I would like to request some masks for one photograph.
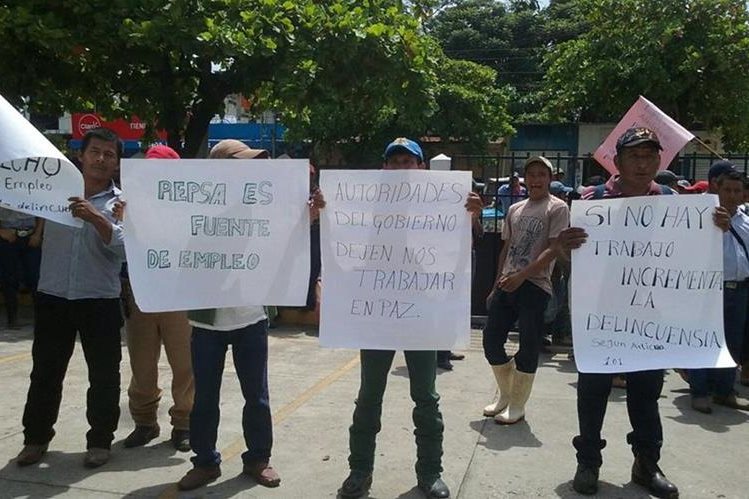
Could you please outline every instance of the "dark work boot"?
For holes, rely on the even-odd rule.
[[[679,495],[678,488],[666,478],[662,471],[654,460],[641,456],[637,456],[632,467],[632,480],[633,482],[646,488],[655,497],[666,499],[678,499]]]
[[[344,481],[338,492],[341,498],[348,499],[353,499],[358,498],[366,494],[369,490],[372,484],[372,473],[363,471],[351,470],[350,474]]]
[[[135,429],[124,439],[124,448],[130,448],[143,446],[160,435],[160,429],[158,425],[152,426],[136,425]]]
[[[591,495],[596,494],[598,490],[599,468],[597,467],[587,466],[579,463],[573,480],[573,489],[577,492],[584,495]]]
[[[434,480],[418,481],[418,487],[425,495],[428,498],[440,499],[449,498],[450,494],[449,488],[439,477]]]

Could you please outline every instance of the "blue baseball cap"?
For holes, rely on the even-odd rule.
[[[402,137],[397,138],[386,147],[383,157],[386,161],[391,156],[398,153],[406,153],[417,157],[420,162],[424,162],[423,153],[421,148],[415,141]]]
[[[574,190],[573,188],[567,186],[559,181],[552,181],[549,186],[549,192],[552,194],[568,194]]]

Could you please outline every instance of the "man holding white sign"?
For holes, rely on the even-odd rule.
[[[678,498],[678,488],[666,478],[658,465],[663,437],[658,405],[663,383],[663,369],[652,369],[627,373],[627,408],[633,431],[627,437],[635,457],[632,469],[632,481],[647,488],[655,497]],[[626,370],[619,362],[618,367],[610,366],[603,367],[598,371],[580,372],[577,385],[578,400],[577,404],[580,434],[572,440],[577,452],[578,467],[572,487],[581,494],[597,493],[599,469],[602,463],[601,450],[607,442],[600,437],[613,375],[617,369]],[[655,184],[653,180],[659,168],[661,144],[655,133],[646,128],[633,128],[625,131],[617,140],[615,162],[619,173],[602,186],[590,187],[583,194],[583,199],[620,198],[671,194],[671,190]],[[587,234],[583,228],[571,228],[562,232],[557,240],[560,250],[578,249],[586,242]],[[726,231],[729,218],[725,209],[715,208],[713,223]],[[575,276],[575,270],[580,268],[573,263],[573,304],[573,318],[578,305],[575,301],[576,285],[584,283],[582,275]],[[623,277],[619,275],[611,275],[610,282],[613,289]],[[601,215],[604,219],[617,215],[608,212],[604,209]],[[608,290],[596,288],[596,293],[604,296]],[[673,212],[663,218],[664,222],[674,219]],[[580,353],[576,351],[576,361],[581,362]],[[647,305],[648,296],[639,298]],[[572,332],[579,333],[579,326]],[[573,219],[576,207],[573,203]],[[697,223],[691,217],[689,223]],[[574,347],[578,350],[577,339]],[[603,315],[606,310],[598,310]]]
[[[235,369],[245,401],[242,417],[242,427],[247,450],[242,454],[243,472],[258,484],[267,487],[278,487],[282,479],[270,463],[273,440],[273,432],[268,385],[268,319],[261,303],[251,301],[243,306],[208,308],[188,311],[188,318],[193,327],[191,344],[192,362],[195,385],[195,399],[190,418],[190,444],[195,454],[192,460],[194,466],[178,483],[179,490],[191,490],[205,485],[221,476],[221,455],[216,447],[220,414],[220,391],[227,349],[231,346]],[[255,233],[256,237],[269,236],[271,232],[283,234],[295,230],[304,232],[302,241],[309,242],[308,230],[307,203],[312,217],[322,201],[315,193],[308,202],[308,186],[301,182],[291,182],[287,190],[301,193],[302,197],[294,197],[300,204],[283,207],[295,220],[305,222],[304,227],[284,226],[277,227],[270,224],[284,218],[266,219],[265,233]],[[216,160],[251,160],[255,163],[269,156],[267,151],[251,148],[237,140],[228,139],[221,141],[212,148],[209,157]],[[248,202],[238,211],[243,215],[252,216],[262,212],[253,209],[256,204],[271,204],[274,197],[280,194],[270,181],[246,184],[255,186],[244,189],[243,200]],[[302,248],[302,258],[306,258],[306,273],[299,275],[296,281],[299,304],[303,303],[309,271],[309,246]],[[287,176],[307,180],[307,165],[279,166]],[[264,274],[253,274],[260,287],[261,281],[287,280],[283,272],[277,270],[275,275],[266,269]],[[215,294],[234,294],[233,290],[212,288]],[[283,271],[292,272],[297,268],[290,262],[284,262],[287,266]],[[239,235],[239,239],[247,239],[248,235]]]
[[[351,346],[369,343],[369,349],[361,349],[361,382],[349,435],[349,474],[339,490],[341,498],[356,498],[366,494],[371,486],[377,434],[380,429],[383,397],[395,350],[375,349],[393,341],[393,336],[379,327],[380,322],[398,320],[421,325],[415,303],[404,303],[443,294],[459,281],[454,272],[442,272],[434,266],[440,263],[436,247],[410,248],[407,231],[436,231],[440,215],[410,215],[408,205],[420,204],[422,209],[439,209],[439,199],[447,198],[451,204],[450,226],[455,230],[465,216],[465,250],[470,248],[470,229],[464,207],[477,216],[482,204],[480,198],[471,191],[468,182],[463,193],[462,184],[411,182],[358,184],[340,181],[334,198],[337,202],[344,198],[357,196],[373,203],[382,202],[391,205],[403,196],[411,201],[402,201],[397,215],[376,213],[369,211],[328,212],[321,227],[323,238],[323,272],[340,267],[342,277],[356,274],[363,298],[347,296],[348,304],[346,308],[338,296],[326,296],[324,276],[321,333],[321,345],[342,347],[341,340]],[[396,338],[414,347],[404,351],[410,382],[410,394],[415,404],[413,412],[417,451],[416,473],[418,487],[429,498],[449,498],[449,487],[441,480],[443,425],[435,384],[437,361],[436,348],[424,348],[432,345],[444,348],[452,346],[423,334],[402,334],[406,326],[395,327]],[[423,153],[417,142],[400,137],[386,147],[383,170],[420,170],[425,168]],[[333,224],[349,226],[351,241],[347,244],[338,243],[331,249],[324,245]],[[368,243],[382,230],[393,236],[386,245],[352,243],[355,234]],[[392,259],[410,270],[383,270]],[[469,282],[470,253],[465,251],[465,283]],[[367,261],[376,262],[380,270],[365,268]],[[381,293],[398,290],[398,300]],[[333,331],[338,324],[344,324],[348,331]],[[343,314],[356,316],[346,323]],[[355,270],[346,274],[344,267]],[[336,260],[331,254],[348,261]],[[452,260],[444,265],[456,265]]]
[[[89,381],[86,416],[91,429],[87,433],[87,449],[84,464],[93,468],[105,464],[109,460],[111,443],[119,420],[120,370],[121,351],[120,330],[122,323],[120,308],[120,270],[124,258],[123,231],[112,212],[120,194],[113,181],[122,151],[122,144],[116,134],[107,129],[100,128],[89,131],[83,139],[80,157],[86,197],[71,197],[70,212],[84,222],[82,228],[51,221],[46,223],[42,249],[42,258],[35,312],[36,318],[32,353],[33,367],[28,395],[23,417],[24,447],[17,459],[17,464],[25,467],[41,460],[55,432],[53,428],[58,416],[65,374],[79,333],[88,369]]]
[[[747,309],[746,304],[749,299],[749,217],[737,208],[743,201],[745,177],[728,161],[718,161],[711,166],[708,176],[711,193],[718,194],[720,205],[727,210],[731,217],[730,229],[723,234],[723,317],[726,344],[735,362],[740,364],[744,330],[747,317]],[[709,415],[712,411],[708,395],[712,391],[714,403],[731,408],[745,410],[749,409],[749,404],[737,398],[734,386],[736,375],[736,368],[733,366],[713,369],[693,369],[688,371],[692,409]]]

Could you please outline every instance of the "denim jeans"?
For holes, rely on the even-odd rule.
[[[243,463],[249,463],[269,460],[272,446],[272,425],[267,376],[268,342],[266,320],[232,331],[215,331],[194,327],[191,342],[192,362],[195,385],[195,397],[190,419],[190,444],[196,455],[191,459],[195,466],[208,466],[221,464],[221,457],[216,447],[220,411],[220,391],[227,347],[231,345],[234,364],[245,402],[242,420],[245,443],[248,450],[242,454]]]
[[[737,363],[741,362],[743,341],[747,316],[747,303],[749,299],[749,287],[746,282],[742,282],[735,288],[724,288],[723,295],[724,321],[724,327],[726,344],[733,358]],[[698,369],[689,370],[690,393],[694,397],[705,397],[712,393],[721,396],[726,396],[732,393],[736,375],[736,367],[730,368]]]
[[[120,329],[122,325],[119,299],[92,299],[70,300],[39,293],[35,306],[35,322],[32,352],[33,366],[28,394],[23,416],[24,444],[42,445],[48,443],[55,434],[53,427],[57,420],[61,401],[63,384],[69,361],[74,350],[76,335],[80,334],[81,344],[88,369],[89,387],[87,391],[86,417],[91,429],[87,433],[87,448],[110,448],[119,419],[120,373],[121,349]]]
[[[627,442],[631,445],[634,456],[642,455],[655,462],[659,461],[663,437],[662,427],[657,403],[663,387],[663,370],[652,370],[626,373],[627,383],[627,407],[629,419],[633,430],[627,436]],[[580,464],[591,467],[600,467],[602,463],[601,449],[605,447],[605,441],[601,437],[601,432],[612,381],[614,374],[579,373],[577,389],[577,408],[580,434],[573,439],[573,444],[577,451],[577,459]]]
[[[529,281],[525,281],[515,292],[508,293],[500,290],[496,290],[488,311],[487,322],[483,331],[483,346],[485,356],[490,365],[501,365],[511,361],[510,357],[506,354],[505,347],[509,331],[518,320],[519,322],[520,346],[514,358],[518,370],[527,373],[535,373],[538,365],[538,358],[541,347],[544,330],[544,312],[550,297],[548,293]]]
[[[411,397],[415,404],[412,415],[414,424],[417,450],[416,473],[421,481],[430,482],[439,477],[442,470],[441,462],[444,425],[438,405],[439,397],[435,389],[436,369],[436,351],[404,351],[409,376]],[[360,354],[361,358],[361,382],[350,432],[350,448],[349,465],[352,470],[369,472],[373,470],[377,434],[381,428],[382,403],[387,381],[387,377],[394,357],[395,351],[362,350]]]
[[[34,248],[29,246],[29,237],[19,237],[14,243],[10,243],[0,238],[0,280],[9,322],[13,322],[17,318],[18,302],[18,293],[21,282],[24,282],[34,295],[38,283],[41,258],[41,251],[39,247]]]

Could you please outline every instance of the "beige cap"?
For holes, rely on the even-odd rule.
[[[269,157],[268,151],[263,149],[252,149],[241,141],[233,139],[225,139],[217,143],[211,150],[209,154],[209,158],[214,159],[264,159]]]

